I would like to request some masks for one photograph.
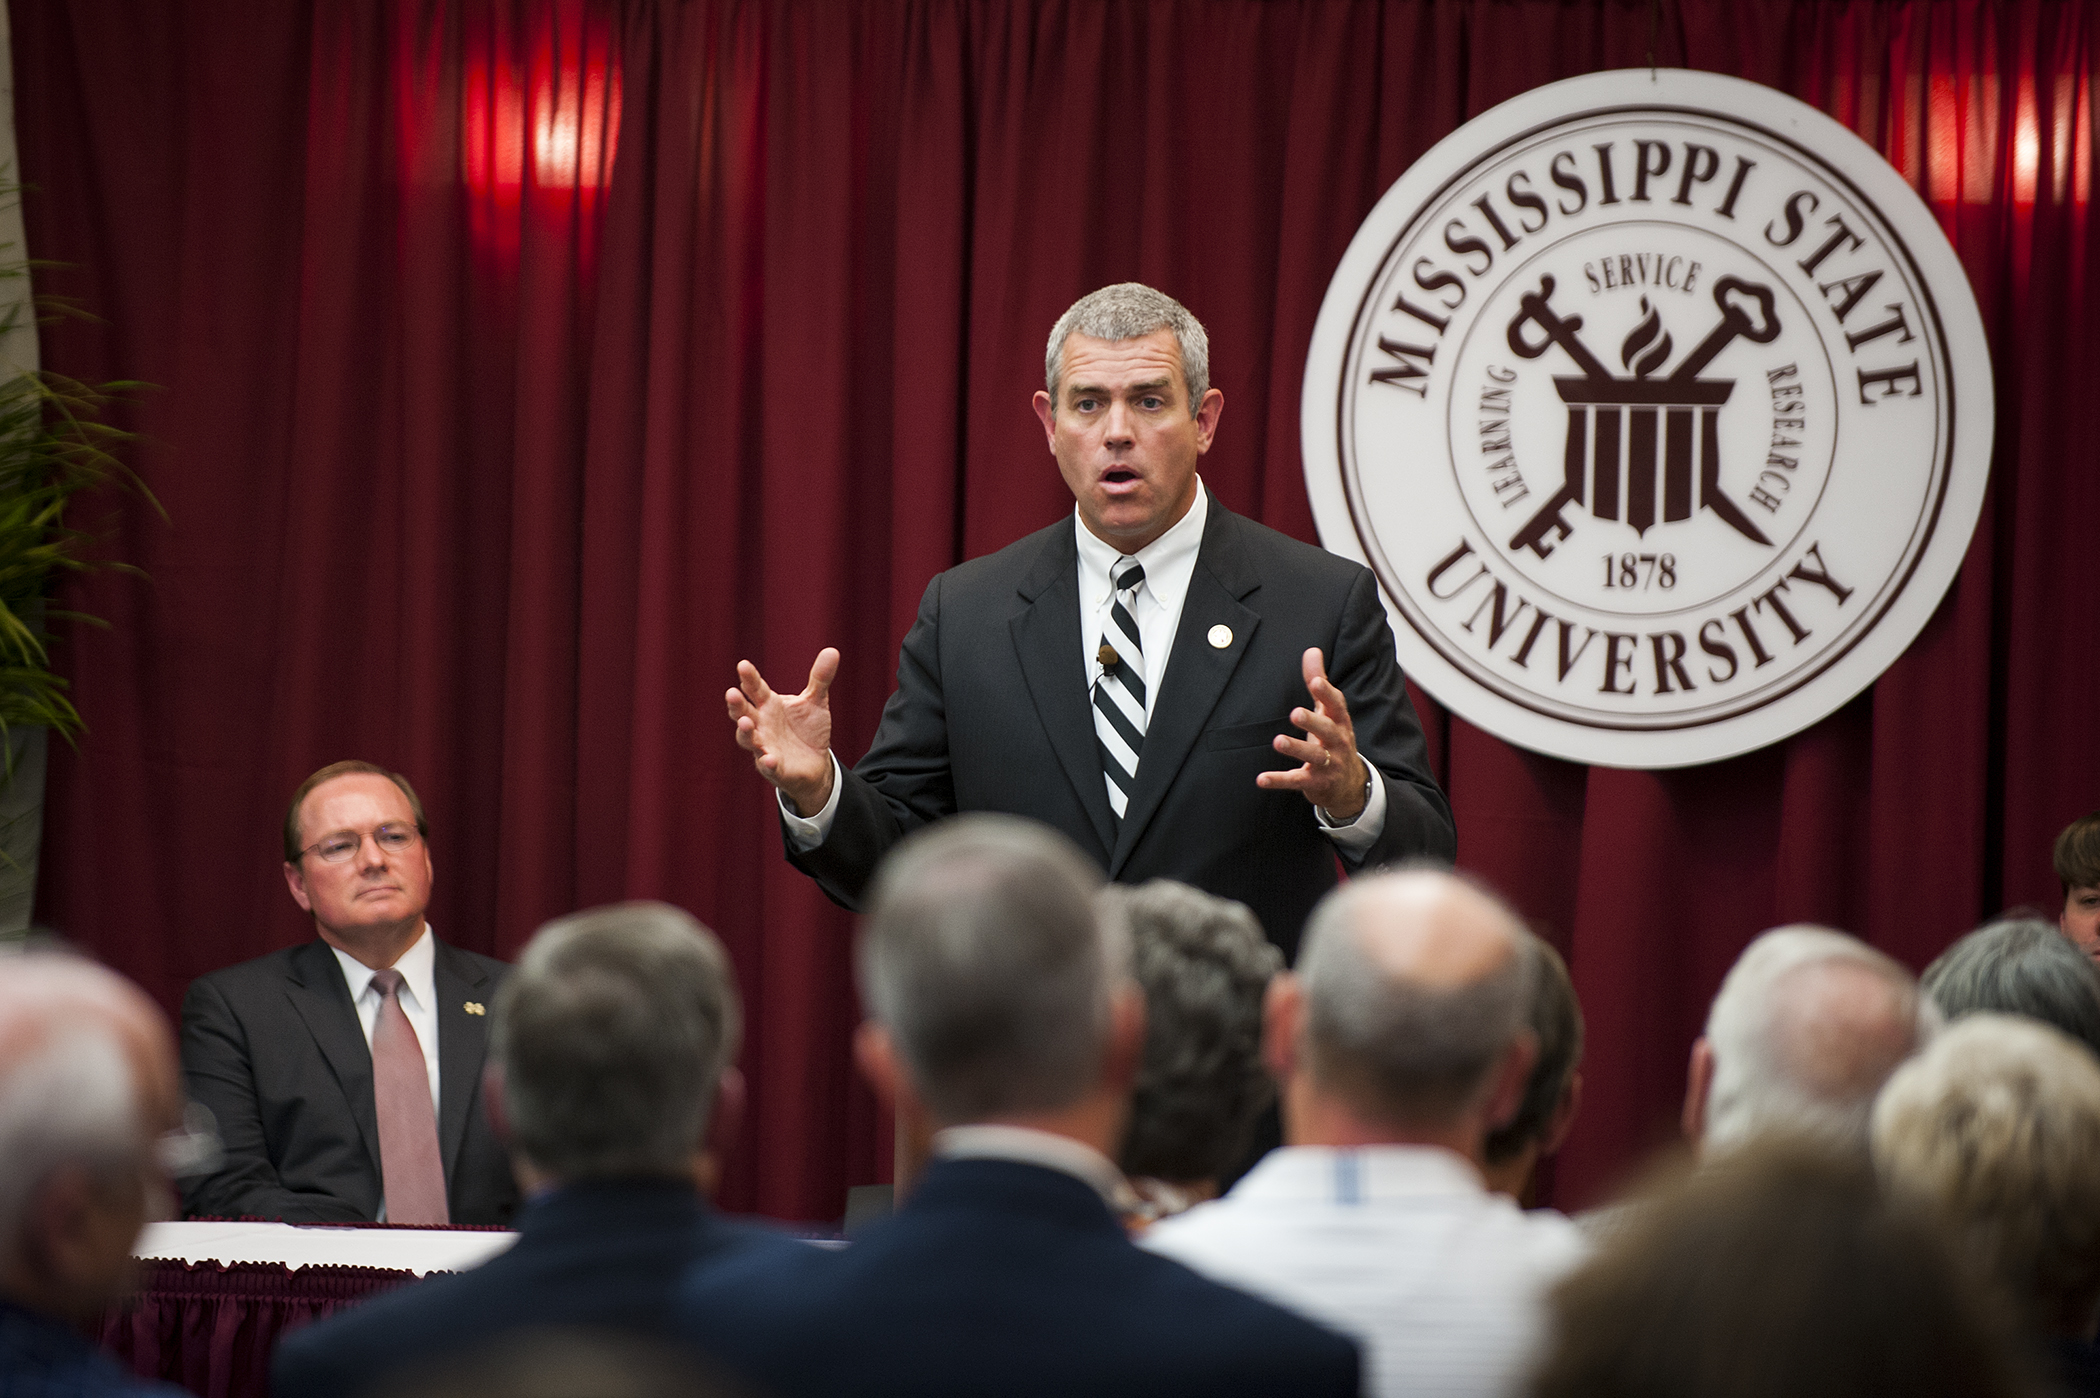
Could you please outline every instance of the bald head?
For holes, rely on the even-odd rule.
[[[182,1096],[170,1028],[157,1006],[130,982],[80,957],[32,951],[7,958],[0,970],[0,1292],[30,1308],[64,1316],[89,1313],[121,1293],[129,1275],[129,1250],[152,1205],[147,1186],[153,1140],[180,1120]]]
[[[1890,1074],[1928,1039],[1939,1018],[1909,972],[1892,959],[1852,937],[1825,928],[1798,926],[1769,931],[1753,942],[1732,968],[1712,1006],[1704,1042],[1711,1056],[1711,1088],[1704,1094],[1703,1121],[1692,1122],[1704,1151],[1724,1150],[1772,1129],[1816,1137],[1849,1149],[1863,1149],[1872,1100]]]
[[[1523,1031],[1532,961],[1524,952],[1524,928],[1507,906],[1477,886],[1445,871],[1416,870],[1358,878],[1323,900],[1310,921],[1296,975],[1304,1003],[1303,1032],[1307,1069],[1321,1090],[1347,1101],[1365,1118],[1410,1128],[1446,1126],[1477,1108],[1497,1069]]]

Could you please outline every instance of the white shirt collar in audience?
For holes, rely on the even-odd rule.
[[[1354,1335],[1366,1345],[1366,1398],[1407,1398],[1431,1393],[1461,1398],[1503,1398],[1518,1391],[1545,1325],[1544,1295],[1585,1255],[1584,1241],[1571,1222],[1550,1212],[1526,1213],[1504,1196],[1489,1193],[1473,1164],[1453,1152],[1433,1147],[1383,1145],[1348,1148],[1298,1146],[1272,1151],[1223,1198],[1161,1221],[1143,1235],[1139,1245]]]
[[[1038,1130],[1008,1125],[985,1124],[951,1127],[935,1133],[931,1146],[937,1158],[1002,1160],[1045,1167],[1077,1178],[1096,1191],[1113,1211],[1122,1208],[1130,1189],[1114,1163],[1096,1150],[1072,1138]]]

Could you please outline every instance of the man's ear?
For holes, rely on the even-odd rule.
[[[1054,456],[1056,451],[1054,405],[1048,391],[1038,390],[1033,396],[1032,405],[1036,414],[1044,429],[1047,441]]]
[[[719,1158],[725,1158],[741,1137],[748,1105],[748,1083],[738,1067],[730,1064],[722,1073],[711,1110],[704,1145],[707,1152]]]
[[[311,901],[306,888],[302,872],[299,865],[293,862],[287,862],[282,866],[287,885],[293,899],[302,911],[312,912]]]
[[[1519,1034],[1511,1043],[1494,1072],[1489,1091],[1483,1103],[1483,1125],[1488,1132],[1510,1123],[1520,1109],[1532,1068],[1537,1060],[1538,1048],[1536,1036],[1527,1030]]]
[[[872,1019],[861,1022],[854,1035],[854,1054],[856,1064],[885,1109],[894,1112],[900,1108],[901,1100],[907,1093],[894,1045],[885,1027]]]
[[[1223,395],[1221,389],[1209,388],[1195,411],[1195,418],[1198,436],[1198,454],[1204,454],[1209,450],[1222,415]]]
[[[509,1118],[505,1080],[499,1064],[491,1058],[484,1066],[481,1082],[484,1111],[493,1134],[498,1142],[507,1149],[511,1146],[513,1135]]]
[[[1131,1089],[1143,1063],[1146,1038],[1146,1006],[1142,989],[1133,983],[1124,986],[1112,995],[1109,1039],[1103,1065],[1103,1082],[1125,1093]]]
[[[1291,1080],[1300,1069],[1303,994],[1301,984],[1291,971],[1279,971],[1269,983],[1264,996],[1262,1053],[1264,1065],[1279,1087]]]
[[[1541,1137],[1540,1156],[1551,1156],[1560,1150],[1579,1112],[1582,1097],[1583,1081],[1581,1073],[1575,1070],[1570,1076],[1561,1098],[1548,1121]]]
[[[1686,1095],[1681,1120],[1682,1133],[1695,1147],[1701,1143],[1705,1134],[1707,1108],[1714,1071],[1714,1055],[1709,1041],[1702,1035],[1693,1043],[1688,1067]]]

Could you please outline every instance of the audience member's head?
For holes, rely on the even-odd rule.
[[[1873,1114],[1873,1156],[1887,1184],[1930,1204],[1951,1224],[1973,1271],[1999,1282],[2038,1334],[2091,1338],[2100,1305],[2100,1074],[2100,1062],[2071,1039],[2033,1020],[1986,1012],[1969,1015],[1940,1034],[1926,1051],[1898,1069],[1882,1092]]]
[[[2050,924],[2037,918],[2010,918],[1988,924],[1958,940],[1926,969],[1920,983],[1942,1015],[1951,1020],[1978,1010],[2018,1015],[2048,1023],[2100,1054],[2100,971]]]
[[[1636,1215],[1553,1295],[1553,1334],[1531,1391],[1535,1398],[1848,1398],[1864,1394],[1901,1394],[1908,1398],[1996,1398],[2033,1392],[1989,1306],[1963,1274],[1936,1223],[1922,1211],[1879,1196],[1863,1159],[1770,1138],[1700,1171]]]
[[[1283,1086],[1286,1139],[1296,1146],[1371,1140],[1444,1145],[1479,1164],[1487,1132],[1511,1119],[1537,1050],[1526,1022],[1536,964],[1521,923],[1507,906],[1478,886],[1447,871],[1421,869],[1356,878],[1323,899],[1309,921],[1295,974],[1279,976],[1270,993],[1266,1052]]]
[[[375,969],[389,967],[421,937],[433,879],[427,824],[419,798],[405,777],[370,762],[351,760],[331,764],[310,775],[294,793],[284,824],[284,877],[296,904],[311,915],[323,941]]]
[[[2062,887],[2063,901],[2058,923],[2061,933],[2086,956],[2100,959],[2100,811],[2094,811],[2074,821],[2061,832],[2054,846],[2054,866]]]
[[[536,934],[497,993],[492,1026],[490,1083],[527,1183],[649,1178],[690,1179],[708,1185],[710,1124],[727,1080],[732,1100],[739,1089],[732,1067],[741,1032],[739,1000],[729,958],[713,934],[683,911],[661,903],[635,902],[588,910],[547,923]]]
[[[1118,1142],[1143,1041],[1143,1002],[1130,977],[1128,943],[1119,920],[1099,917],[1094,899],[1102,876],[1066,839],[1044,826],[1013,817],[978,814],[952,818],[912,837],[885,860],[872,887],[858,945],[858,973],[869,1019],[856,1042],[860,1062],[881,1091],[907,1113],[922,1111],[932,1127],[1001,1122],[1061,1129],[1083,1116],[1089,1143],[1111,1155]]]
[[[1112,885],[1100,891],[1109,916],[1121,916],[1130,938],[1134,971],[1146,1001],[1146,1044],[1119,1164],[1132,1179],[1162,1181],[1192,1202],[1215,1196],[1221,1180],[1248,1154],[1257,1118],[1276,1098],[1261,1052],[1263,1002],[1268,983],[1281,967],[1281,958],[1248,908],[1176,882],[1156,879],[1136,888]]]
[[[182,1120],[182,1097],[173,1041],[164,1015],[138,987],[84,958],[65,953],[32,951],[0,958],[0,1296],[36,1313],[71,1320],[84,1319],[123,1294],[132,1277],[131,1249],[148,1219],[165,1215],[172,1200],[157,1146]]]
[[[1581,1087],[1580,1067],[1584,1028],[1582,1013],[1566,964],[1550,943],[1527,933],[1527,948],[1535,963],[1527,1021],[1539,1049],[1515,1116],[1487,1136],[1484,1163],[1490,1188],[1522,1200],[1540,1160],[1557,1152],[1567,1136],[1579,1107]]]
[[[1940,1017],[1908,971],[1885,955],[1850,936],[1820,927],[1792,926],[1766,932],[1752,942],[1728,973],[1712,1005],[1703,1037],[1693,1047],[1684,1115],[1684,1132],[1706,1158],[1772,1131],[1810,1137],[1849,1151],[1864,1152],[1872,1100],[1887,1076],[1929,1038]]]

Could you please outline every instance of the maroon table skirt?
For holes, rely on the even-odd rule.
[[[374,1295],[417,1280],[410,1270],[309,1264],[295,1271],[279,1263],[188,1263],[177,1260],[142,1261],[136,1297],[103,1313],[97,1336],[104,1347],[141,1376],[176,1384],[203,1398],[267,1398],[269,1358],[279,1336]]]

